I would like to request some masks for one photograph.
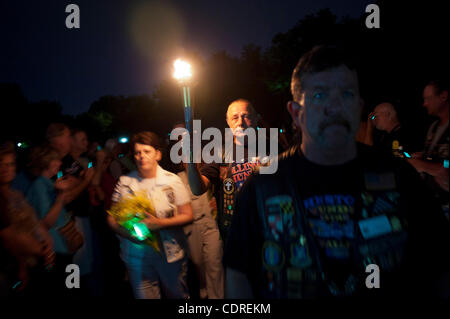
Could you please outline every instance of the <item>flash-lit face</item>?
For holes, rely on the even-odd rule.
[[[300,101],[296,101],[300,106],[300,110],[298,113],[298,122],[302,130],[303,138],[316,145],[322,148],[337,149],[349,143],[354,143],[356,134],[359,127],[362,102],[360,98],[357,73],[342,65],[337,67],[317,73],[305,74],[302,81],[302,89]]]
[[[50,141],[51,146],[57,150],[60,154],[63,157],[69,153],[72,145],[72,139],[71,137],[70,130],[66,128],[61,136],[53,137]]]
[[[234,136],[238,137],[243,136],[243,131],[250,127],[255,127],[256,123],[255,119],[247,102],[235,102],[230,105],[227,112],[227,123],[233,132]]]
[[[377,129],[382,130],[386,130],[388,125],[389,119],[389,115],[387,111],[380,108],[375,108],[373,114],[375,117],[373,121],[374,124]]]
[[[49,176],[53,176],[57,175],[57,171],[58,172],[60,168],[62,163],[61,160],[57,159],[55,159],[50,161],[48,169],[49,173]]]
[[[157,150],[153,147],[149,145],[142,144],[136,143],[134,146],[134,156],[137,167],[139,172],[147,172],[155,170],[157,166],[157,162],[161,159],[161,152]]]
[[[74,147],[79,151],[83,153],[87,151],[88,147],[88,139],[86,133],[81,131],[82,132],[77,132],[76,134],[72,136],[73,141],[72,143],[72,147]]]
[[[438,115],[439,112],[443,104],[442,99],[441,101],[440,95],[436,94],[435,89],[432,85],[428,85],[424,88],[423,97],[423,106],[426,108],[429,115]]]
[[[16,173],[16,162],[15,155],[13,154],[5,154],[0,160],[0,185],[4,184],[8,184],[12,182],[14,180]]]

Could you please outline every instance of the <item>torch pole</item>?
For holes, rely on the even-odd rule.
[[[183,91],[184,107],[184,111],[185,125],[187,130],[189,134],[190,152],[190,161],[192,164],[193,160],[192,140],[193,138],[193,128],[192,123],[193,117],[193,113],[191,104],[191,100],[190,87],[186,85],[182,87]]]

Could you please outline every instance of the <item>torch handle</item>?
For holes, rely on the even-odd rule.
[[[184,108],[184,112],[185,122],[186,128],[190,135],[192,136],[192,110],[191,106],[188,106]]]
[[[193,117],[193,113],[191,104],[190,87],[188,86],[184,86],[183,89],[184,110],[185,124],[186,128],[189,133],[189,142],[191,143],[190,152],[190,157],[189,159],[192,164],[193,160],[192,144],[193,130],[192,123]]]

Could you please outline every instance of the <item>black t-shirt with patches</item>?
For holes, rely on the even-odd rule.
[[[288,294],[296,275],[304,278],[312,272],[298,272],[300,268],[305,269],[305,262],[318,273],[317,256],[326,280],[317,280],[317,286],[309,290],[310,295],[304,292],[303,297],[320,297],[332,295],[330,287],[336,286],[339,291],[343,291],[353,283],[349,279],[356,274],[358,294],[369,294],[394,295],[397,291],[413,294],[415,290],[444,269],[448,269],[448,247],[450,230],[448,223],[443,217],[439,206],[426,189],[418,175],[409,165],[393,158],[380,156],[371,150],[361,146],[357,158],[343,165],[333,166],[318,165],[309,161],[299,152],[294,152],[279,162],[278,171],[272,175],[254,175],[249,178],[240,191],[236,200],[236,208],[225,249],[224,260],[225,265],[247,274],[253,287],[254,296],[271,298],[301,296]],[[282,196],[290,192],[284,180],[295,179],[296,191],[295,199],[303,206],[300,215],[312,237],[308,250],[314,249],[318,254],[309,252],[310,261],[295,250],[300,246],[289,241],[291,237],[298,239],[297,221],[291,221],[293,214],[289,215],[289,209],[285,209],[286,201]],[[381,289],[365,289],[365,276],[361,255],[368,249],[375,255],[377,249],[383,252],[385,257],[367,263],[377,263],[381,269]],[[256,186],[263,183],[271,189],[270,193],[277,196],[260,198],[257,194]],[[387,189],[394,182],[396,190],[366,192],[365,187],[383,186]],[[405,258],[397,256],[397,243],[405,247]],[[278,204],[281,214],[271,214],[273,203]],[[264,220],[259,216],[258,207],[264,207],[266,216]],[[399,257],[396,265],[391,259]],[[379,174],[366,173],[372,171],[379,171]],[[403,242],[405,232],[408,240]]]

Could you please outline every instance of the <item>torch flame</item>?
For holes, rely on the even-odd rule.
[[[191,66],[190,64],[186,62],[179,59],[177,59],[174,63],[174,67],[175,71],[173,75],[175,79],[180,80],[186,80],[192,77]]]

